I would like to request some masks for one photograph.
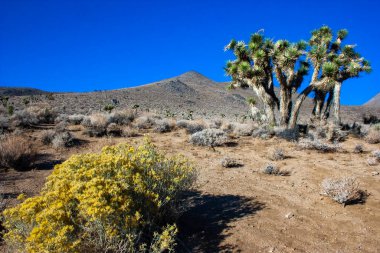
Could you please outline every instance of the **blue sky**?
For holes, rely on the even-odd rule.
[[[373,67],[373,72],[358,79],[347,81],[343,86],[342,100],[343,104],[362,104],[379,92],[380,51],[377,45],[380,40],[380,4],[376,1],[365,0],[357,1],[348,0],[344,1],[321,0],[317,1],[212,1],[208,0],[198,1],[160,1],[148,0],[134,1],[98,0],[0,0],[0,86],[29,86],[51,91],[87,91],[128,87],[144,84],[175,76],[190,70],[195,70],[217,81],[225,81],[230,80],[224,75],[223,66],[232,56],[222,50],[232,37],[241,40],[248,40],[250,34],[260,29],[265,29],[265,35],[274,39],[287,39],[293,41],[309,38],[310,31],[324,24],[328,25],[334,29],[347,28],[350,32],[347,42],[357,44],[358,51],[370,61]]]

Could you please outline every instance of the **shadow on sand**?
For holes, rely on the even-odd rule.
[[[178,222],[179,232],[179,241],[177,249],[178,252],[239,252],[239,249],[234,245],[219,245],[229,234],[230,223],[241,218],[253,215],[258,211],[262,210],[266,206],[262,203],[258,202],[251,198],[235,195],[214,195],[202,194],[199,192],[191,192],[186,199],[190,206],[184,214],[180,218]]]

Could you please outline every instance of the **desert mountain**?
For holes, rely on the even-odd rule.
[[[191,112],[195,117],[202,118],[227,117],[231,119],[236,119],[249,114],[249,107],[246,102],[246,97],[255,97],[254,92],[250,89],[235,89],[230,91],[226,90],[227,82],[216,82],[195,71],[190,71],[178,76],[137,87],[114,90],[80,93],[60,93],[54,94],[54,100],[46,100],[45,96],[40,96],[41,101],[51,104],[52,106],[60,108],[60,111],[69,114],[78,113],[87,114],[93,111],[98,111],[103,109],[106,104],[117,102],[119,108],[131,108],[137,104],[141,110],[182,117],[187,117]],[[343,106],[342,109],[343,120],[352,121],[357,121],[361,119],[363,113],[370,113],[380,116],[380,108],[373,108],[364,110],[361,106]],[[303,105],[301,112],[301,119],[303,114],[309,115],[312,108],[312,99],[308,98]],[[21,99],[14,97],[14,102],[22,106]],[[259,108],[261,106],[257,98]]]
[[[38,95],[47,94],[48,92],[33,88],[15,87],[0,87],[0,96],[23,96]]]
[[[380,107],[380,93],[379,93],[372,98],[366,103],[363,105],[370,107]]]

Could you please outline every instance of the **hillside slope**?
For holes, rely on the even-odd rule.
[[[380,107],[380,93],[379,93],[372,98],[366,103],[365,102],[364,106],[373,107]]]
[[[149,111],[164,114],[168,114],[186,118],[191,113],[197,118],[205,118],[226,117],[232,119],[237,119],[249,114],[249,108],[246,102],[246,97],[255,97],[254,92],[250,89],[235,89],[230,91],[226,90],[227,82],[216,82],[195,71],[191,71],[175,77],[136,87],[123,89],[82,93],[64,93],[54,94],[54,100],[47,100],[44,95],[39,97],[41,101],[46,102],[59,109],[63,113],[71,114],[76,113],[88,114],[94,111],[103,110],[105,105],[118,101],[118,108],[131,108],[137,104],[140,110]],[[360,121],[363,113],[371,113],[380,116],[380,108],[368,109],[364,109],[360,106],[343,106],[342,111],[343,121]],[[312,99],[307,98],[304,103],[301,112],[301,119],[306,120],[309,118],[312,107]],[[14,97],[13,100],[18,109],[24,107],[20,98]],[[261,106],[260,100],[256,99],[260,108]]]
[[[0,87],[0,96],[21,96],[40,95],[47,94],[48,92],[33,88],[21,87]]]

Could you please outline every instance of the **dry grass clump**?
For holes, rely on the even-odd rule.
[[[15,127],[28,127],[39,124],[44,123],[48,124],[49,123],[54,123],[57,116],[57,112],[49,106],[45,106],[41,105],[42,106],[31,106],[23,110],[17,111],[14,114],[11,118],[12,124]]]
[[[233,125],[233,129],[232,133],[236,136],[250,136],[254,130],[255,129],[253,125],[252,124],[248,124],[234,123]]]
[[[72,114],[74,115],[70,115],[67,117],[67,121],[71,124],[76,125],[80,125],[86,116],[81,114]]]
[[[127,126],[122,129],[122,136],[125,137],[135,137],[139,136],[139,134],[138,130],[133,128],[129,126]]]
[[[341,146],[337,144],[332,144],[324,143],[318,140],[314,140],[304,139],[298,143],[299,148],[303,149],[316,150],[320,152],[325,153],[338,152],[340,149],[341,151]]]
[[[33,147],[32,143],[31,143],[24,138],[20,136],[16,136],[8,135],[0,141],[0,167],[5,168],[12,168],[19,171],[25,171],[29,169],[31,165],[35,160],[36,156],[36,151]]]
[[[102,136],[107,133],[106,132],[108,124],[108,118],[105,114],[97,113],[99,114],[94,114],[90,116],[85,117],[81,124],[85,127],[86,127],[85,134],[89,135],[91,137],[98,137]]]
[[[137,115],[135,110],[125,109],[123,110],[119,110],[114,112],[109,115],[109,122],[111,123],[115,123],[119,125],[128,125],[132,122],[133,122]]]
[[[283,149],[279,148],[274,148],[274,149],[270,151],[269,158],[270,159],[274,161],[283,160],[287,157],[286,156]]]
[[[356,144],[353,151],[355,153],[363,153],[364,151],[363,145],[359,144]]]
[[[115,123],[110,123],[107,128],[107,135],[110,136],[117,137],[121,136],[123,131],[121,127]]]
[[[184,128],[188,134],[193,134],[197,132],[199,132],[207,128],[206,124],[202,121],[196,121],[184,120],[180,120],[176,122],[176,126],[179,128]]]
[[[220,129],[223,123],[224,122],[220,119],[212,119],[209,124],[209,128],[211,128]]]
[[[74,138],[72,134],[70,132],[66,131],[64,132],[58,132],[54,137],[51,143],[54,148],[59,148],[70,147],[74,145]]]
[[[351,202],[363,200],[364,195],[363,191],[359,190],[359,185],[355,178],[351,177],[345,177],[338,179],[329,179],[331,178],[325,179],[322,183],[322,194],[328,196],[332,199],[337,202],[345,205]]]
[[[195,133],[190,136],[190,143],[191,143],[195,145],[212,147],[213,148],[217,146],[221,146],[227,142],[227,137],[224,131],[217,129],[205,129],[203,130]]]
[[[272,164],[267,164],[261,171],[262,173],[270,175],[284,176],[288,176],[290,174],[289,171],[284,170],[280,170],[277,166]]]
[[[368,133],[366,137],[365,136],[365,141],[370,144],[376,144],[380,143],[380,131],[374,130],[376,129],[371,129]]]
[[[380,150],[376,150],[374,151],[370,154],[370,155],[367,160],[367,164],[370,166],[374,166],[378,164],[379,162],[380,164]]]
[[[279,138],[294,142],[298,141],[300,134],[298,128],[294,129],[289,129],[281,127],[278,127],[273,130],[276,137],[277,136]]]
[[[170,132],[174,128],[175,124],[173,121],[166,119],[159,119],[161,120],[156,120],[155,123],[154,131],[160,133]]]
[[[41,139],[43,144],[47,145],[51,145],[55,148],[59,148],[70,147],[74,145],[74,138],[72,134],[68,131],[60,131],[48,130],[44,130],[41,134]]]
[[[221,161],[221,165],[226,168],[241,167],[242,165],[239,161],[233,158],[228,157],[224,157]]]
[[[156,119],[153,116],[149,115],[145,115],[138,117],[134,122],[135,126],[139,129],[149,129],[153,127],[155,123]]]

